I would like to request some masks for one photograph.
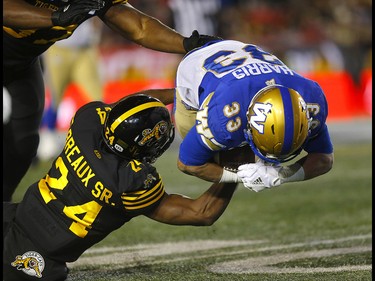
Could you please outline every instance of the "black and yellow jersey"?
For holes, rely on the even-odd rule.
[[[142,163],[136,160],[125,160],[107,150],[102,138],[103,126],[110,107],[102,102],[92,102],[81,107],[73,118],[66,139],[65,145],[61,153],[54,161],[49,171],[42,179],[31,185],[17,211],[16,222],[28,236],[46,255],[56,260],[71,262],[75,260],[86,250],[134,217],[149,211],[156,207],[165,193],[163,182],[155,167],[147,163]]]
[[[11,44],[13,47],[20,57],[34,57],[41,54],[57,41],[65,39],[71,36],[74,31],[79,25],[74,24],[66,27],[58,26],[54,26],[49,28],[35,29],[19,29],[3,26],[3,42],[6,49],[6,46]],[[55,12],[59,7],[67,5],[69,1],[55,0],[24,0],[35,7],[47,8]],[[112,0],[111,5],[124,4],[128,2],[127,0]]]

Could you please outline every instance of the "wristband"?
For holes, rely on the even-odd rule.
[[[296,163],[293,164],[289,166],[282,167],[278,174],[279,174],[280,181],[281,183],[290,182],[303,181],[305,178],[305,173],[303,168],[300,164]]]
[[[239,177],[236,172],[231,171],[224,167],[223,170],[223,172],[220,180],[219,183],[236,183],[241,181]]]

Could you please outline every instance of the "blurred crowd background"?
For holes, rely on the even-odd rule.
[[[139,10],[154,17],[188,37],[196,29],[202,34],[209,34],[257,45],[278,57],[291,68],[301,74],[318,82],[325,91],[330,109],[328,121],[372,116],[372,0],[312,0],[308,1],[294,0],[129,0],[130,4]],[[77,31],[69,38],[58,43],[45,54],[46,74],[46,99],[45,114],[42,128],[40,151],[41,158],[49,158],[54,155],[52,144],[58,143],[61,148],[64,138],[56,139],[54,132],[58,131],[64,135],[73,114],[83,104],[99,97],[106,102],[113,102],[125,95],[148,88],[173,87],[176,69],[182,55],[163,53],[143,48],[125,39],[103,24],[99,19],[78,27]],[[58,56],[59,48],[70,48],[71,52],[70,58]],[[64,78],[62,70],[62,62],[70,65],[64,66]],[[83,69],[90,69],[96,71],[85,71],[85,76]],[[49,68],[49,64],[56,65]]]
[[[233,39],[256,44],[273,53],[297,71],[302,72],[326,70],[346,70],[352,75],[356,82],[359,82],[359,76],[363,68],[372,68],[372,0],[313,0],[309,1],[293,0],[134,0],[129,2],[135,7],[157,18],[186,36],[190,35],[192,30],[196,29],[201,33],[218,35],[225,39]],[[100,45],[103,47],[117,45],[132,45],[118,35],[105,27]]]

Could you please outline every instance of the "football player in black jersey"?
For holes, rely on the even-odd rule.
[[[165,224],[205,226],[212,225],[221,215],[229,203],[236,188],[236,183],[216,183],[195,200],[185,196],[167,193],[160,175],[152,164],[170,145],[174,138],[174,127],[168,110],[161,101],[148,95],[139,94],[126,97],[114,104],[108,104],[98,101],[89,103],[80,108],[72,119],[63,150],[54,161],[50,169],[44,177],[29,187],[20,203],[3,202],[3,280],[37,280],[65,280],[68,273],[66,262],[72,262],[78,259],[82,253],[133,218],[140,215],[145,215],[151,219]]]
[[[13,192],[27,171],[37,151],[39,140],[38,130],[42,119],[45,95],[41,64],[39,58],[54,42],[68,38],[81,23],[90,17],[97,16],[108,26],[130,40],[142,46],[159,51],[184,54],[196,47],[216,38],[205,35],[200,35],[195,30],[190,37],[184,37],[158,20],[143,13],[130,5],[127,0],[3,0],[3,85],[9,91],[12,101],[12,109],[9,122],[3,126],[3,200],[11,201]]]

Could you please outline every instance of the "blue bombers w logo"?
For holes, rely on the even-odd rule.
[[[268,104],[260,103],[255,103],[253,107],[254,114],[250,118],[250,123],[253,128],[257,130],[260,134],[264,134],[264,122],[265,122],[267,118],[267,114],[271,111],[272,105],[273,104],[267,103]]]

